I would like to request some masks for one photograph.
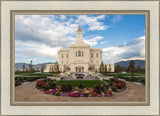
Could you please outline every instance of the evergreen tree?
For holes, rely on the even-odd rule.
[[[137,65],[137,72],[141,72],[141,66],[139,65]]]
[[[115,67],[115,71],[119,76],[120,71],[121,73],[121,68],[119,64]]]
[[[23,64],[23,72],[25,72],[25,64]]]
[[[109,63],[109,72],[111,72],[111,65]]]
[[[29,70],[32,74],[32,65],[33,67],[32,63],[32,59],[29,66]]]
[[[100,73],[103,73],[103,61],[100,66]]]
[[[134,77],[134,73],[135,67],[134,68],[135,64],[135,63],[132,59],[130,62],[129,68],[130,68],[131,77]]]
[[[44,65],[42,65],[41,71],[43,74],[44,70]]]
[[[105,73],[109,72],[107,70],[107,65],[105,65]]]

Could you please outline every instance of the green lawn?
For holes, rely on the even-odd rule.
[[[102,81],[98,80],[61,80],[57,82],[56,81],[56,85],[61,86],[64,82],[66,84],[70,84],[74,87],[78,87],[80,83],[84,85],[84,87],[89,87],[87,88],[93,87],[99,84],[100,85],[106,84]]]
[[[21,73],[15,73],[15,77],[25,77],[29,76],[27,77],[31,76],[35,76],[36,78],[36,76],[40,77],[45,76],[50,76],[54,74],[52,73],[38,73],[34,72],[34,73],[23,72]]]
[[[108,73],[109,76],[119,76],[117,75],[122,76],[130,76],[131,75],[130,72],[126,72],[128,73],[118,73],[120,74],[114,73]],[[145,75],[145,73],[143,72],[136,72],[135,71],[134,76],[139,76],[140,78],[140,76],[144,77]]]

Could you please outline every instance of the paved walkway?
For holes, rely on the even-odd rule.
[[[76,98],[60,96],[57,96],[45,94],[41,91],[35,88],[35,86],[36,82],[32,82],[27,84],[26,84],[15,87],[15,101],[22,101],[26,102],[33,101],[31,102],[42,101],[73,101],[88,101],[86,102],[93,101],[118,101],[125,102],[130,101],[128,102],[139,101],[145,101],[145,86],[141,85],[137,85],[137,84],[131,82],[127,82],[128,88],[125,90],[121,92],[115,92],[115,95],[113,95],[110,97],[82,97]]]

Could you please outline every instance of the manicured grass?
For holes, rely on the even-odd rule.
[[[106,84],[102,81],[98,80],[61,80],[57,82],[56,81],[56,85],[61,86],[64,82],[66,84],[70,84],[74,87],[78,87],[80,83],[84,85],[84,87],[89,87],[87,88],[93,87],[99,84],[100,85]]]
[[[109,76],[130,76],[131,75],[130,72],[126,72],[128,73],[118,73],[120,74],[114,73],[108,73]],[[141,77],[145,76],[145,73],[143,72],[136,72],[135,71],[134,76],[143,76]]]
[[[48,76],[52,76],[54,74],[52,73],[35,73],[37,72],[30,73],[26,72],[22,72],[20,73],[15,73],[15,77],[24,77],[29,76],[27,77],[31,76],[35,76],[36,78],[36,76],[41,77]]]

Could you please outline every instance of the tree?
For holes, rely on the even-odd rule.
[[[133,66],[135,66],[135,62],[132,60],[131,60],[129,65],[131,76],[132,77],[134,77],[134,71],[135,67]]]
[[[100,73],[104,73],[104,66],[103,61],[100,66]]]
[[[30,61],[29,70],[29,74],[30,78],[29,76],[30,79],[33,74],[31,73],[33,72],[32,67],[32,60]]]
[[[27,72],[29,72],[27,68],[26,71]]]
[[[25,72],[25,64],[23,64],[23,72]]]
[[[32,66],[32,59],[29,66],[29,71],[32,72],[33,71],[32,68],[33,64]]]
[[[141,66],[139,65],[137,65],[137,72],[141,72]]]
[[[119,64],[115,67],[115,71],[119,76],[120,71],[121,73],[121,68]]]
[[[41,71],[43,74],[44,68],[46,66],[42,65]]]
[[[107,73],[107,65],[105,65],[105,69],[104,67],[105,70],[105,73]]]

